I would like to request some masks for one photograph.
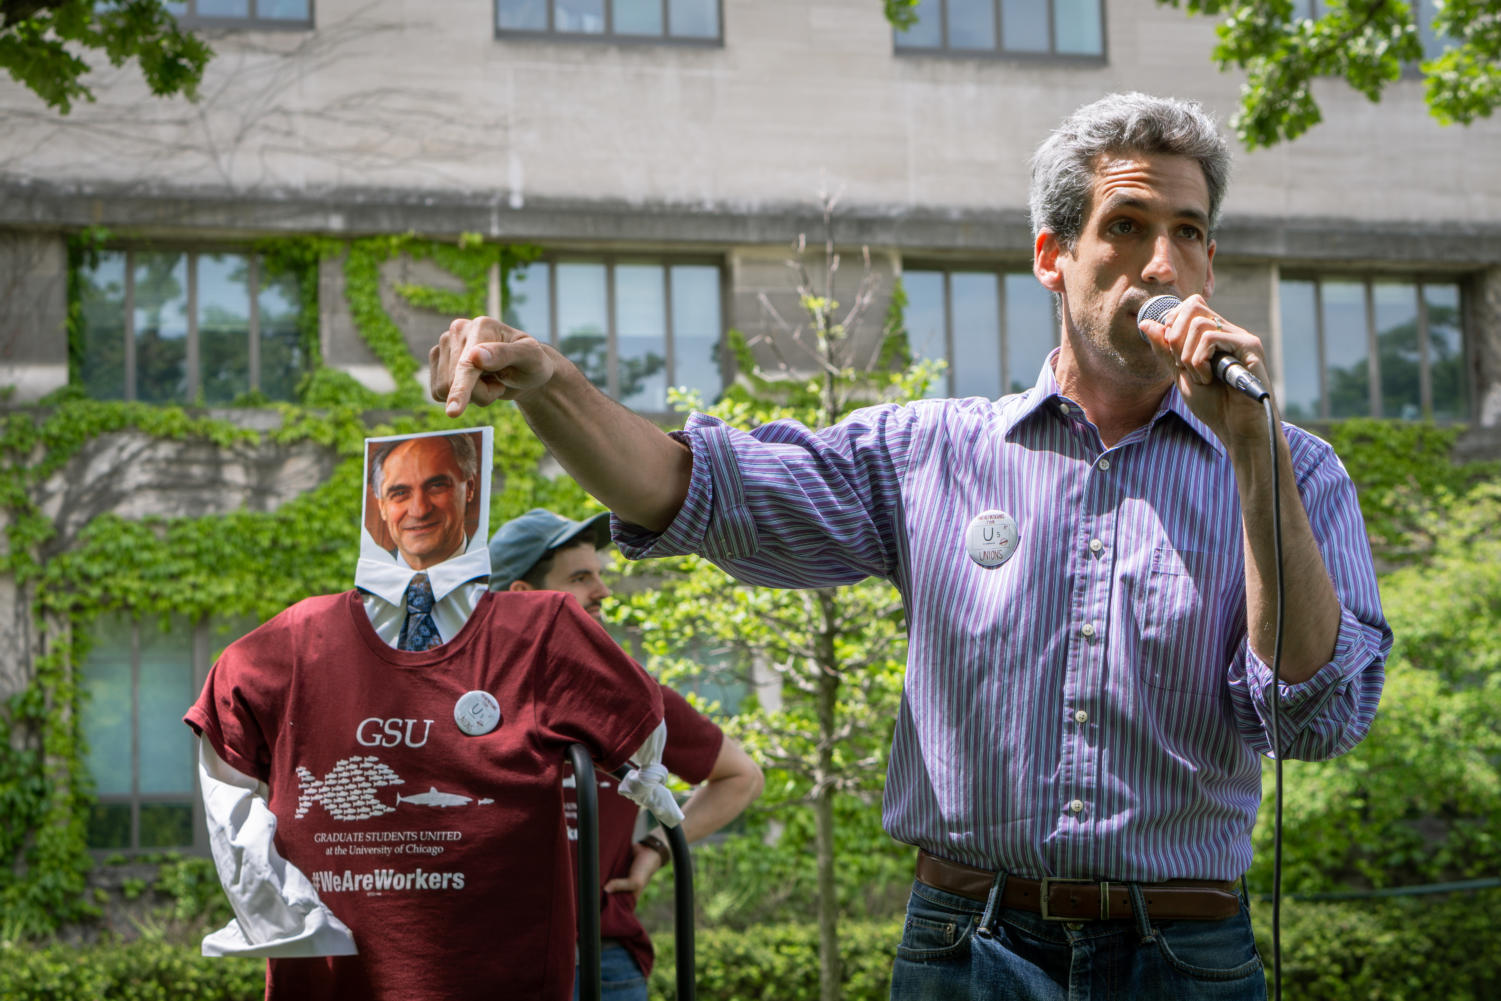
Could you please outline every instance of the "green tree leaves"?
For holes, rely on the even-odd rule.
[[[887,582],[871,580],[837,589],[779,590],[741,586],[705,560],[650,561],[630,572],[653,577],[656,586],[629,597],[627,620],[641,629],[650,661],[668,681],[716,673],[733,678],[750,693],[730,729],[768,772],[761,807],[782,819],[811,812],[811,823],[791,823],[783,835],[804,860],[811,849],[820,941],[820,998],[833,1001],[840,991],[836,841],[840,810],[852,801],[873,813],[883,785],[891,729],[899,703],[906,653],[905,621],[899,596]],[[796,243],[796,324],[768,309],[781,331],[752,341],[733,331],[730,339],[741,377],[708,412],[742,429],[790,418],[817,429],[835,423],[854,408],[883,400],[921,396],[928,367],[911,372],[901,365],[908,359],[897,294],[883,324],[883,351],[862,351],[856,334],[874,303],[877,283],[867,256],[853,288],[834,291],[840,258],[833,241],[833,199],[824,198],[824,253],[813,270],[803,261],[804,239]],[[852,850],[838,852],[841,867]]]
[[[1420,885],[1493,875],[1501,868],[1501,725],[1494,708],[1501,703],[1501,484],[1493,464],[1457,466],[1447,456],[1454,432],[1395,422],[1354,421],[1338,426],[1333,437],[1358,486],[1376,556],[1391,569],[1381,577],[1383,605],[1396,637],[1381,706],[1369,735],[1352,753],[1327,763],[1288,763],[1284,841],[1287,890],[1292,894]],[[1270,815],[1265,809],[1254,835],[1257,857],[1249,878],[1254,890],[1270,889]]]
[[[1426,82],[1426,98],[1432,115],[1443,124],[1467,123],[1490,114],[1501,98],[1501,0],[1445,0],[1431,24],[1435,35],[1449,39],[1450,48],[1426,63],[1414,5],[1398,0],[1325,0],[1317,5],[1320,17],[1301,17],[1290,0],[1160,0],[1160,4],[1184,8],[1191,14],[1225,17],[1216,30],[1220,39],[1211,56],[1222,70],[1234,67],[1246,72],[1240,110],[1230,123],[1246,148],[1266,147],[1297,138],[1323,119],[1312,89],[1316,79],[1342,79],[1373,102],[1379,101],[1385,87],[1401,78],[1409,67],[1419,66]]]
[[[1480,117],[1487,117],[1501,100],[1501,6],[1494,0],[1445,0],[1435,15],[1434,31],[1463,41],[1423,66],[1427,103],[1435,118],[1443,124],[1468,123]]]
[[[212,51],[202,40],[181,30],[160,0],[117,0],[101,4],[90,0],[3,0],[0,4],[0,65],[16,80],[62,114],[68,114],[76,100],[94,101],[93,92],[83,80],[92,67],[80,53],[99,52],[117,67],[134,58],[152,94],[160,97],[180,94],[193,100]]]

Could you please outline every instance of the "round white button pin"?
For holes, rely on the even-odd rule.
[[[467,735],[476,736],[491,732],[499,724],[501,713],[497,700],[489,693],[481,690],[473,690],[466,693],[458,699],[454,709],[455,721],[461,731]]]
[[[1009,514],[999,510],[987,510],[976,516],[969,524],[966,530],[965,543],[968,554],[977,564],[988,569],[1000,566],[1013,555],[1019,539],[1016,521]]]

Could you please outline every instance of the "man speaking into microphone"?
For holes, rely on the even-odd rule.
[[[887,832],[919,849],[915,883],[893,973],[892,999],[1264,998],[1265,982],[1239,880],[1249,866],[1263,755],[1322,760],[1350,749],[1368,732],[1391,645],[1353,485],[1327,443],[1265,416],[1260,402],[1215,377],[1213,362],[1222,352],[1270,386],[1260,339],[1213,310],[1215,231],[1230,165],[1227,144],[1196,103],[1119,93],[1077,109],[1034,153],[1030,201],[1036,278],[1058,298],[1063,338],[1028,391],[998,399],[926,400],[867,408],[819,432],[781,421],[745,433],[698,413],[670,437],[602,395],[555,349],[488,318],[455,322],[432,351],[433,393],[456,415],[468,403],[512,398],[562,465],[616,514],[615,539],[629,557],[701,552],[745,582],[780,587],[832,586],[882,576],[902,591],[909,626],[909,659],[882,809]],[[1278,640],[1274,503],[1280,506],[1286,621],[1277,680],[1270,667]],[[1163,293],[1181,300],[1154,320],[1137,312]],[[1267,715],[1280,697],[1279,748],[1274,752]],[[1281,472],[1275,499],[1272,454]]]

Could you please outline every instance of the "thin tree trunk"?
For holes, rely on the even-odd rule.
[[[832,590],[819,590],[818,600],[822,615],[822,627],[817,637],[818,655],[817,715],[819,731],[814,808],[815,817],[820,976],[820,1001],[840,1001],[842,973],[838,936],[838,907],[835,876],[835,843],[833,742],[837,724],[837,700],[840,682],[838,666],[834,661],[835,595]]]

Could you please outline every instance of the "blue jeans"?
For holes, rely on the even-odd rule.
[[[987,905],[915,881],[902,938],[893,969],[891,1001],[1248,1001],[1267,1001],[1265,978],[1244,901],[1238,915],[1220,921],[1156,921],[1140,919],[1064,923],[1044,920],[1039,914],[998,907],[981,933]]]
[[[647,1001],[647,979],[631,954],[616,940],[606,939],[602,941],[601,956],[602,1001]],[[576,969],[573,997],[575,1001],[580,997],[578,977]]]

